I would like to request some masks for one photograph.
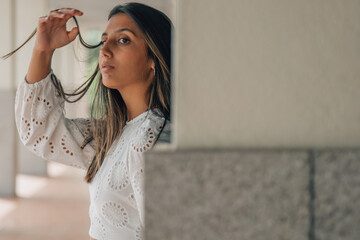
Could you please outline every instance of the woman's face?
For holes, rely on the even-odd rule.
[[[154,61],[147,56],[147,46],[142,33],[128,15],[120,13],[111,17],[105,31],[102,36],[103,45],[100,51],[99,60],[99,64],[102,76],[102,80],[104,85],[109,88],[117,89],[120,91],[129,88],[138,87],[145,88],[150,85],[151,80],[154,76],[153,70],[154,66]]]

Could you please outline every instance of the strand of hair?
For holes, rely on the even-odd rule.
[[[17,48],[9,53],[1,57],[4,60],[8,58],[18,51],[21,48],[30,40],[31,40],[36,33],[37,32],[37,28],[34,29],[34,30],[25,42]]]

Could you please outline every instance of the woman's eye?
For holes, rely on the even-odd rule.
[[[119,43],[126,44],[129,42],[129,39],[124,38],[120,38],[118,41]]]
[[[124,38],[120,38],[118,41],[118,43],[123,44],[127,44],[131,41],[128,39]],[[106,42],[108,40],[103,40],[100,42],[100,46],[103,46]]]

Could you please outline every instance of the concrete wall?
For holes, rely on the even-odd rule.
[[[191,150],[159,151],[148,152],[146,161],[145,220],[146,227],[145,234],[147,240],[160,239],[180,240],[200,239],[212,240],[225,239],[229,240],[246,239],[266,240],[270,239],[285,240],[330,240],[328,239],[357,240],[360,234],[359,224],[360,220],[360,180],[359,176],[360,166],[360,150],[290,150],[286,149],[262,150],[242,150],[238,149],[224,150],[193,149]]]
[[[213,240],[224,239],[280,239],[310,240],[331,239],[354,240],[359,238],[360,208],[359,202],[360,194],[360,112],[359,103],[360,75],[360,2],[356,0],[346,1],[275,0],[269,1],[234,0],[222,1],[209,0],[205,1],[179,0],[177,6],[175,41],[174,85],[172,143],[155,147],[154,151],[146,153],[145,223],[146,227],[145,235],[147,240],[158,239],[182,240],[199,239]]]
[[[298,0],[293,1],[279,0],[265,1],[237,0],[219,1],[213,0],[205,1],[177,0],[176,45],[175,70],[174,141],[177,148],[250,147],[358,147],[360,143],[360,108],[358,108],[360,83],[359,79],[360,75],[360,24],[360,3],[356,0],[345,1],[329,0],[310,1]]]

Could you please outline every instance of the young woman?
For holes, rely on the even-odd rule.
[[[151,7],[136,2],[114,7],[108,17],[108,24],[101,38],[99,61],[96,70],[86,83],[73,94],[65,94],[51,67],[51,59],[55,50],[72,42],[78,34],[83,44],[89,47],[82,40],[78,26],[67,32],[65,23],[72,17],[83,15],[81,11],[69,8],[58,9],[39,19],[35,44],[27,75],[18,87],[15,105],[16,123],[21,140],[29,149],[45,159],[81,168],[87,171],[85,179],[89,184],[90,196],[90,207],[89,212],[91,223],[89,232],[91,239],[141,239],[144,227],[144,153],[152,149],[157,141],[169,141],[170,126],[171,72],[171,36],[172,24],[165,14]],[[69,96],[83,96],[91,84],[96,84],[95,100],[92,106],[92,117],[88,119],[66,119],[63,113],[65,100],[70,102]]]

